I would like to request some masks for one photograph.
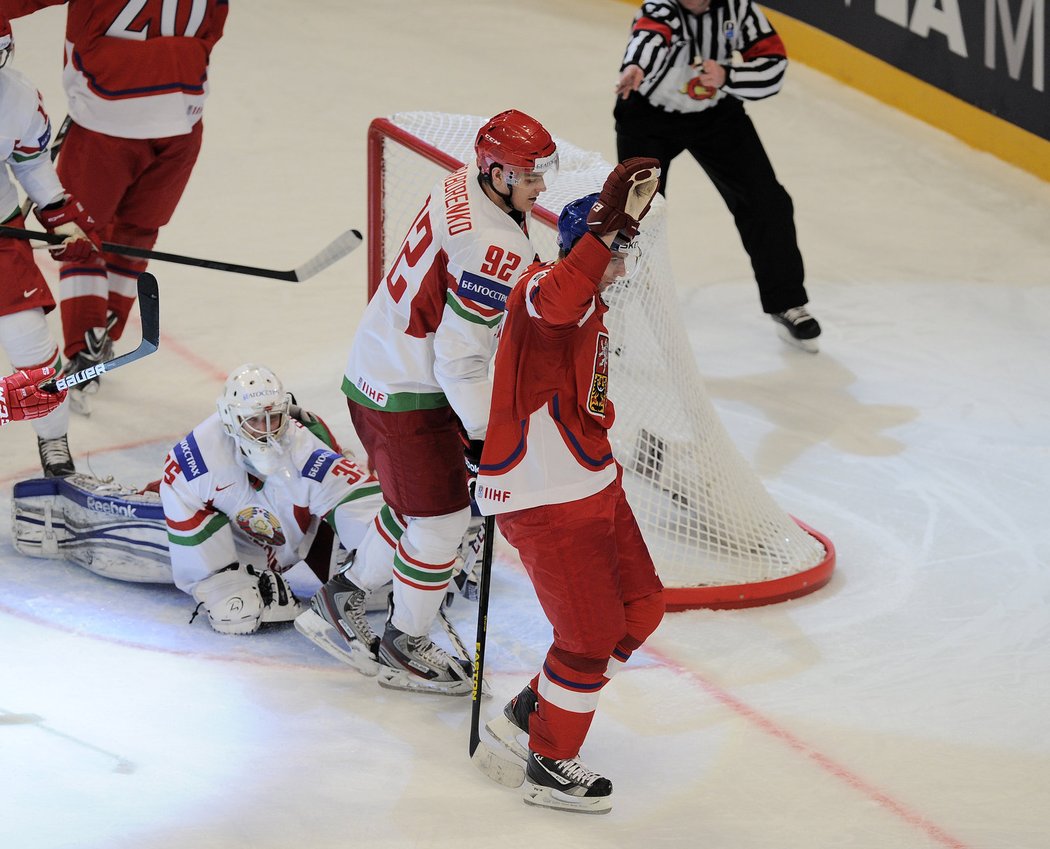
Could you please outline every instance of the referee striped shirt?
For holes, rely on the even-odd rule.
[[[633,22],[631,34],[621,65],[621,71],[629,65],[639,65],[646,74],[638,92],[653,105],[670,112],[696,112],[709,108],[727,95],[743,100],[759,100],[775,94],[781,89],[787,64],[786,51],[780,38],[760,8],[749,0],[714,0],[707,12],[696,14],[688,12],[674,0],[650,0],[642,5]],[[725,86],[713,93],[699,85],[695,67],[705,59],[713,59],[727,68]]]

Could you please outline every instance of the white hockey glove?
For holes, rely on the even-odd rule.
[[[458,570],[453,580],[460,593],[470,601],[478,601],[481,555],[485,534],[483,516],[472,516],[457,553],[456,564]],[[455,592],[447,592],[444,606],[449,608],[454,598]]]
[[[203,605],[208,615],[211,627],[218,633],[233,635],[244,635],[256,632],[262,622],[276,622],[292,620],[302,611],[302,607],[291,591],[283,577],[269,570],[258,572],[252,567],[235,563],[199,582],[192,593],[199,606]]]

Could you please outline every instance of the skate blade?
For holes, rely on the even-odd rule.
[[[472,762],[478,770],[491,780],[506,787],[513,788],[521,787],[525,779],[525,769],[523,765],[512,761],[504,757],[482,742],[477,747],[471,757]]]
[[[524,762],[528,760],[528,750],[517,740],[518,734],[525,734],[502,714],[486,723],[485,728],[492,737],[504,747]]]
[[[777,328],[778,335],[786,342],[790,345],[810,353],[819,353],[819,337],[811,339],[799,339],[793,336],[786,327],[778,323]]]
[[[585,814],[606,814],[612,809],[612,796],[596,797],[575,797],[550,788],[540,786],[529,782],[524,782],[523,802],[528,805]]]
[[[380,686],[387,689],[447,696],[466,696],[472,693],[472,681],[468,680],[441,682],[429,681],[404,670],[392,668],[384,665],[379,665],[377,676],[377,681]]]
[[[357,640],[347,642],[337,630],[311,608],[308,608],[294,620],[294,628],[306,638],[333,657],[351,666],[365,676],[374,677],[379,669],[379,665]]]

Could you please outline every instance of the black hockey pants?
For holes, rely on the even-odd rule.
[[[791,198],[779,182],[757,133],[740,100],[728,96],[714,107],[699,113],[669,113],[652,106],[636,92],[625,101],[619,99],[614,110],[618,159],[640,156],[657,157],[663,167],[660,189],[664,194],[671,161],[684,151],[688,151],[708,175],[731,211],[744,247],[749,256],[759,290],[762,308],[767,314],[806,304],[803,261],[798,247]]]

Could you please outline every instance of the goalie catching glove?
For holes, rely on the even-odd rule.
[[[35,215],[43,226],[50,232],[66,237],[64,242],[49,249],[54,259],[64,262],[85,262],[96,251],[101,251],[101,240],[94,231],[95,221],[86,211],[81,203],[71,195],[67,194],[50,204],[35,211]]]
[[[205,608],[212,628],[221,634],[244,635],[256,632],[262,623],[291,621],[304,610],[282,575],[268,570],[256,570],[253,566],[234,563],[198,583],[193,591],[194,599]]]
[[[592,208],[587,219],[588,227],[593,234],[600,237],[613,233],[622,233],[628,242],[638,234],[638,225],[650,208],[658,186],[661,171],[658,160],[651,158],[634,157],[625,160],[616,166],[608,176],[597,201]]]

